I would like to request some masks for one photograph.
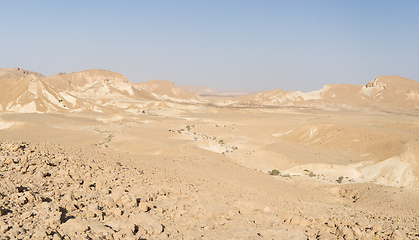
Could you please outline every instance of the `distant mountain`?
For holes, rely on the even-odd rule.
[[[187,86],[180,86],[179,88],[184,91],[186,92],[190,92],[204,97],[206,96],[225,97],[230,97],[234,96],[247,95],[253,93],[249,91],[232,90],[228,89],[213,89],[209,87],[205,86],[185,85]]]
[[[187,104],[199,104],[210,107],[214,105],[250,107],[259,106],[298,106],[324,108],[373,109],[389,110],[393,109],[415,110],[419,109],[419,83],[409,79],[398,76],[380,76],[364,85],[340,84],[332,84],[326,85],[320,90],[305,93],[298,91],[284,91],[279,89],[252,94],[236,96],[239,92],[217,91],[208,87],[190,86],[176,87],[174,83],[166,80],[152,80],[142,83],[131,83],[126,77],[121,74],[105,70],[91,69],[67,74],[63,73],[48,77],[43,76],[42,74],[17,68],[0,68],[0,111],[21,112],[72,112],[77,111],[142,113],[144,109],[176,107],[178,103]]]
[[[152,80],[142,83],[134,83],[133,86],[139,89],[145,90],[153,94],[157,98],[161,100],[168,101],[176,102],[199,103],[204,103],[205,99],[201,98],[199,95],[189,92],[184,91],[177,87],[175,85],[173,82],[165,80]]]
[[[214,90],[209,87],[205,86],[188,85],[186,86],[179,86],[178,88],[185,92],[187,92],[202,96],[205,95],[215,95],[216,93]]]
[[[305,93],[298,91],[293,92],[289,91],[283,91],[279,89],[261,92],[255,94],[235,97],[227,99],[222,99],[220,104],[225,105],[237,105],[260,106],[266,105],[305,106],[315,106],[320,107],[324,106],[339,107],[347,107],[354,108],[358,107],[367,108],[390,108],[413,109],[419,109],[419,83],[409,79],[401,77],[397,76],[380,76],[364,85],[340,84],[333,84],[325,85],[322,89],[315,91]]]

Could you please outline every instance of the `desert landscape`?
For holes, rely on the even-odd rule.
[[[380,76],[362,85],[330,84],[317,91],[307,92],[274,90],[248,94],[241,92],[218,92],[208,87],[192,86],[178,86],[167,80],[153,80],[142,83],[132,83],[122,74],[106,70],[92,69],[46,77],[40,73],[18,68],[1,68],[0,74],[0,239],[7,239],[419,239],[419,233],[419,111],[419,82],[398,76]]]

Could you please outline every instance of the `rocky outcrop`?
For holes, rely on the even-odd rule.
[[[19,78],[31,75],[36,77],[39,78],[44,78],[45,76],[40,73],[35,72],[26,70],[19,68],[0,68],[0,82],[3,81]]]

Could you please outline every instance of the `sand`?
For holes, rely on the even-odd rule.
[[[10,113],[1,115],[2,121],[15,124],[1,130],[2,188],[1,234],[5,237],[75,239],[79,236],[88,238],[119,239],[200,239],[243,239],[256,238],[279,239],[334,239],[339,237],[347,239],[401,239],[417,237],[418,195],[416,177],[412,180],[392,169],[398,166],[416,176],[415,155],[417,132],[408,129],[416,126],[415,117],[369,112],[332,112],[291,109],[217,109],[185,111],[175,117],[145,114],[120,117],[113,115],[80,113],[68,114],[36,114]],[[277,168],[281,173],[275,177],[267,173]],[[384,166],[396,158],[397,165]]]
[[[77,111],[35,111],[27,113],[8,110],[0,113],[0,239],[415,239],[419,238],[419,199],[418,182],[419,128],[416,110],[405,108],[382,109],[364,105],[355,108],[319,103],[315,106],[261,106],[252,104],[220,105],[208,98],[192,96],[201,101],[184,102],[187,97],[176,90],[170,98],[156,100],[120,99],[121,94],[126,97],[131,93],[124,78],[118,75],[124,85],[127,95],[121,89],[100,99],[115,102],[107,105],[92,102],[97,91],[90,91],[89,100],[72,88],[75,105],[82,103]],[[47,102],[59,95],[70,94],[51,88],[39,75],[38,84],[46,88],[33,90],[39,99]],[[169,84],[168,88],[155,87],[166,92],[155,93],[154,98],[169,96],[174,86]],[[100,111],[92,111],[87,104],[99,106]],[[30,101],[34,99],[30,93],[20,89]],[[379,79],[367,87],[382,86]],[[124,103],[139,111],[126,111]],[[53,95],[49,100],[43,95],[46,91]],[[20,81],[30,82],[25,74]],[[167,81],[152,81],[154,85]],[[223,98],[225,103],[235,98]],[[3,103],[12,101],[2,98]]]

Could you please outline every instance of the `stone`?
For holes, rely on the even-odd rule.
[[[0,233],[4,234],[5,233],[11,228],[9,225],[5,224],[1,224],[0,227]]]
[[[138,209],[144,212],[148,212],[151,208],[149,206],[147,202],[140,202],[138,205]]]
[[[26,231],[27,230],[21,227],[15,227],[11,228],[8,232],[8,234],[14,237],[18,237],[17,236],[25,233]]]
[[[161,223],[156,219],[152,217],[148,214],[144,212],[140,212],[140,213],[131,214],[128,219],[128,222],[132,223],[146,230],[147,234],[152,235],[159,234],[163,231],[163,227]]]
[[[53,239],[51,240],[62,240],[62,238],[60,234],[56,233],[53,235]]]
[[[372,229],[374,232],[379,232],[383,231],[383,230],[382,226],[376,224],[376,225],[373,226]]]
[[[342,235],[345,240],[347,240],[354,239],[354,235],[352,230],[349,228],[345,226],[345,227],[342,228]]]
[[[115,201],[109,196],[105,196],[102,203],[103,203],[104,206],[108,208],[112,208],[116,206]]]
[[[113,220],[107,220],[109,221],[105,221],[104,224],[105,226],[110,227],[113,231],[117,232],[121,230],[121,224],[125,224],[121,221]]]
[[[355,237],[360,238],[364,235],[363,234],[359,227],[355,226],[351,228],[353,229],[352,230]]]
[[[275,231],[275,233],[271,234],[270,239],[287,239],[294,240],[307,239],[307,237],[304,232],[300,229],[291,226],[289,227],[283,227]]]
[[[97,234],[104,235],[108,233],[113,233],[113,231],[109,228],[105,226],[107,225],[97,221],[91,221],[86,224],[89,226],[90,230],[91,231]]]
[[[298,216],[294,217],[290,220],[290,224],[292,225],[299,226],[304,226],[302,227],[309,226],[311,223],[309,221],[301,217],[296,217]]]
[[[406,235],[407,234],[404,234],[402,230],[395,230],[391,235],[390,239],[393,240],[402,240],[407,238]]]
[[[60,225],[60,229],[65,233],[78,233],[78,234],[86,232],[88,229],[89,231],[89,227],[85,222],[78,220],[74,219],[70,219],[65,223]]]

